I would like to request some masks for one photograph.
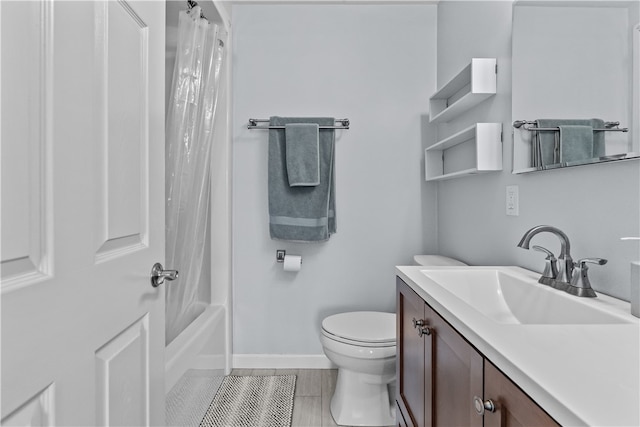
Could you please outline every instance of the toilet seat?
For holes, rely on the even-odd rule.
[[[322,334],[327,338],[346,344],[365,347],[392,347],[396,345],[396,330],[395,313],[371,312],[351,312],[347,313],[342,313],[330,316],[324,319],[322,323]]]
[[[325,338],[341,343],[358,347],[365,347],[380,348],[393,347],[397,346],[395,341],[387,342],[371,342],[351,340],[332,334],[328,332],[323,329],[322,334]]]

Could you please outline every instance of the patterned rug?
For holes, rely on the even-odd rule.
[[[291,427],[296,375],[279,375],[275,376],[226,376],[200,424],[201,427]]]

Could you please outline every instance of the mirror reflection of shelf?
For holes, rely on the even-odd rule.
[[[462,112],[471,108],[491,96],[496,95],[497,79],[497,62],[495,58],[473,58],[470,63],[439,90],[430,97],[430,122],[446,122]]]
[[[477,123],[440,141],[425,149],[425,181],[434,181],[450,179],[480,173],[502,170],[502,123]],[[473,158],[467,159],[469,168],[447,171],[445,165],[448,150],[462,144],[469,144],[473,150]]]

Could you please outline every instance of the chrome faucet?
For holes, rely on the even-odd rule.
[[[536,235],[543,232],[549,232],[559,238],[561,245],[561,251],[558,258],[558,263],[557,274],[549,280],[542,282],[554,288],[566,291],[571,283],[574,266],[574,262],[571,257],[570,252],[570,242],[568,236],[558,228],[546,225],[538,225],[528,230],[521,239],[517,246],[525,249],[529,249],[531,239]]]

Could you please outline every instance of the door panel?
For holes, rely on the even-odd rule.
[[[1,212],[2,222],[12,226],[2,227],[1,264],[2,289],[6,290],[16,286],[28,285],[44,279],[51,273],[51,180],[50,155],[51,137],[49,125],[52,114],[50,100],[52,70],[50,51],[51,41],[52,12],[48,3],[29,2],[25,5],[18,2],[3,2],[1,12],[2,34],[11,36],[2,38],[2,62],[14,66],[1,68],[2,87],[1,108],[3,115],[1,134],[2,144],[1,167],[2,171],[1,190],[2,197]]]
[[[96,406],[98,425],[144,426],[149,424],[148,403],[148,379],[146,373],[148,369],[148,329],[149,325],[148,316],[145,315],[106,344],[96,352]]]
[[[54,418],[55,406],[54,404],[55,388],[53,384],[38,393],[37,394],[9,416],[3,421],[3,425],[41,426],[49,426],[54,425]]]
[[[148,66],[149,30],[141,18],[126,2],[99,2],[95,4],[96,28],[96,123],[102,130],[101,147],[96,156],[96,168],[102,172],[99,177],[103,181],[97,186],[100,192],[97,219],[98,252],[96,260],[101,261],[128,251],[142,249],[147,243],[148,224],[147,219],[148,209],[146,205],[147,195],[149,138],[146,120],[149,106],[147,93],[149,82]],[[129,64],[126,68],[119,64]]]
[[[156,425],[164,422],[164,288],[153,289],[148,280],[153,263],[164,260],[164,2],[86,1],[0,2],[2,121],[2,344],[2,424],[61,425]],[[32,263],[12,270],[23,259]]]

